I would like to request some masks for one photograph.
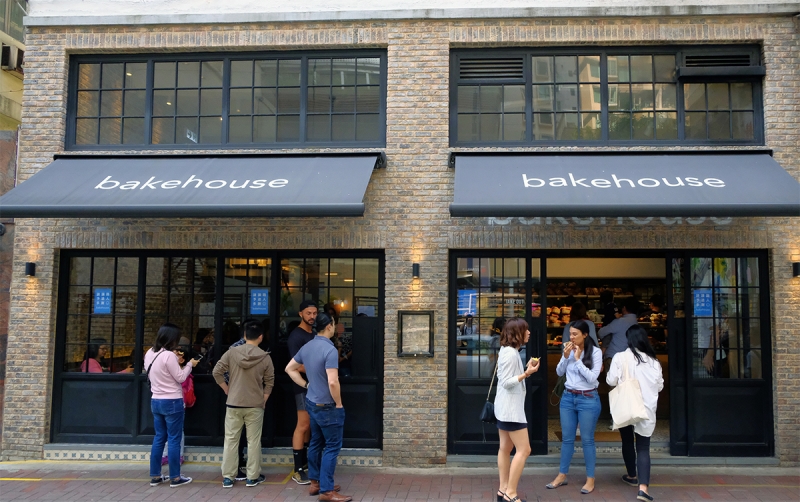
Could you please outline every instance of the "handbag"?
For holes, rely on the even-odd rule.
[[[625,379],[621,382],[613,389],[609,392],[609,401],[613,424],[613,431],[639,422],[648,418],[647,411],[643,401],[643,397],[639,381],[629,375],[628,360],[626,356],[624,369]]]
[[[495,424],[497,421],[494,411],[494,404],[490,401],[490,397],[493,384],[496,375],[497,369],[497,362],[494,371],[486,401],[479,415],[479,418],[482,422]]]

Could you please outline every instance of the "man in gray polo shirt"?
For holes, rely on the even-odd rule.
[[[319,495],[319,501],[346,502],[352,501],[352,497],[339,494],[340,487],[334,484],[334,473],[342,443],[345,414],[341,399],[340,385],[338,377],[338,351],[331,340],[335,333],[335,321],[325,313],[319,313],[315,324],[317,336],[302,347],[287,365],[286,372],[297,385],[306,388],[306,409],[309,415],[311,427],[311,440],[308,449],[308,474],[310,481],[309,495]],[[301,367],[305,367],[305,372],[308,382],[304,380],[300,372]]]

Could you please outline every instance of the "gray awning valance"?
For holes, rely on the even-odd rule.
[[[665,216],[800,216],[800,184],[765,151],[737,153],[693,153],[569,154],[457,154],[455,161],[455,196],[449,210],[452,216],[474,217],[479,216],[514,217],[555,216],[580,217],[607,216]]]
[[[52,163],[0,198],[0,217],[254,217],[277,216],[361,216],[364,212],[363,197],[373,169],[382,164],[383,153],[338,155],[311,155],[141,156],[59,156]]]

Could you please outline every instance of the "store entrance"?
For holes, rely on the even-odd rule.
[[[614,320],[623,316],[623,310],[636,315],[639,324],[646,329],[662,368],[665,384],[658,401],[656,429],[651,439],[651,451],[669,452],[670,430],[669,332],[667,318],[667,267],[665,258],[611,258],[572,257],[568,258],[548,258],[547,263],[547,282],[545,288],[545,307],[541,315],[546,318],[546,328],[548,400],[547,406],[548,426],[547,435],[550,448],[558,450],[562,434],[559,413],[559,398],[552,393],[558,379],[556,369],[562,353],[562,342],[568,341],[567,326],[571,320],[584,319],[593,323],[602,349],[607,351],[608,345],[602,336],[615,329]],[[606,372],[600,374],[598,392],[603,408],[595,432],[595,440],[600,447],[605,443],[620,443],[618,431],[612,431],[608,399],[609,387],[605,382]]]

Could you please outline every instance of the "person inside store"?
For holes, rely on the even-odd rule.
[[[83,355],[83,361],[81,364],[81,373],[106,373],[110,369],[104,366],[103,367],[104,359],[109,354],[108,343],[105,338],[93,338],[89,341],[89,345]],[[126,368],[116,373],[133,373],[133,362]]]
[[[102,366],[102,361],[109,352],[109,348],[107,342],[104,338],[94,338],[90,340],[82,362],[80,367],[80,371],[86,373],[102,373],[107,370]]]
[[[598,337],[602,341],[603,347],[603,366],[607,370],[614,355],[625,350],[627,346],[626,332],[629,327],[638,323],[639,301],[634,297],[629,297],[623,302],[622,311],[622,316],[601,328],[598,333]]]
[[[159,329],[153,346],[145,353],[144,364],[145,370],[152,394],[151,401],[151,411],[153,415],[155,433],[150,454],[150,486],[156,486],[167,480],[161,474],[161,457],[165,443],[168,444],[168,458],[170,487],[178,487],[192,482],[192,478],[183,476],[180,471],[180,447],[185,411],[182,384],[188,377],[198,360],[192,359],[181,369],[178,357],[173,351],[177,348],[181,332],[175,324],[165,323]]]
[[[627,367],[629,377],[638,380],[647,416],[646,419],[619,429],[622,443],[622,452],[627,474],[622,476],[622,481],[631,486],[638,486],[637,499],[646,502],[654,501],[648,490],[651,468],[649,447],[651,437],[655,429],[658,395],[664,386],[662,367],[657,359],[655,351],[649,341],[647,331],[637,324],[630,327],[626,333],[628,348],[614,356],[605,381],[612,387],[624,381]]]
[[[339,323],[339,315],[333,304],[329,303],[323,306],[323,311],[330,316],[334,320],[336,327],[336,333],[333,340],[334,345],[336,346],[339,354],[339,370],[340,376],[350,376],[352,373],[351,369],[352,347],[352,336],[345,333],[344,325]]]
[[[578,425],[580,425],[581,439],[586,469],[587,479],[580,491],[584,494],[588,494],[595,490],[595,474],[596,452],[594,431],[602,408],[597,390],[599,374],[602,368],[602,353],[589,335],[590,331],[587,320],[579,320],[569,323],[570,341],[564,344],[562,355],[556,369],[557,376],[566,375],[565,389],[560,402],[560,418],[562,438],[559,473],[553,481],[545,486],[550,490],[567,485],[567,476],[574,451],[574,446]]]
[[[614,295],[612,290],[603,290],[600,294],[599,298],[601,305],[603,305],[601,313],[603,314],[602,322],[602,326],[606,326],[608,325],[620,316],[619,309],[614,300]]]
[[[599,345],[594,322],[590,321],[587,314],[587,308],[582,302],[576,302],[572,304],[570,312],[570,323],[579,320],[585,320],[589,326],[590,332],[590,336],[599,348]],[[569,340],[569,324],[563,328],[562,340]]]
[[[515,317],[504,323],[499,341],[501,347],[497,358],[497,391],[494,406],[500,440],[498,455],[498,465],[500,485],[497,494],[497,501],[521,502],[516,489],[526,461],[531,452],[527,427],[527,421],[524,408],[526,391],[525,380],[539,369],[539,359],[530,358],[524,368],[519,350],[530,340],[530,333],[527,322],[523,319]],[[510,457],[513,448],[517,449],[512,461]]]
[[[495,363],[497,359],[500,349],[500,339],[506,320],[504,317],[497,317],[493,322],[490,332],[491,337],[489,343],[490,353],[488,358],[490,362]]]
[[[292,383],[297,413],[297,421],[292,440],[293,457],[295,471],[292,478],[297,484],[306,485],[310,483],[307,472],[307,456],[311,432],[309,415],[306,406],[306,387]],[[290,359],[295,357],[302,347],[316,337],[314,327],[318,313],[317,304],[312,300],[303,300],[299,307],[299,313],[300,321],[295,328],[291,331],[287,342]],[[297,370],[301,373],[306,373],[303,365]]]
[[[194,353],[204,355],[194,372],[196,374],[206,374],[210,373],[213,367],[214,353],[214,349],[215,339],[213,330],[206,328],[201,328],[197,330],[195,337],[195,342],[192,348]]]

